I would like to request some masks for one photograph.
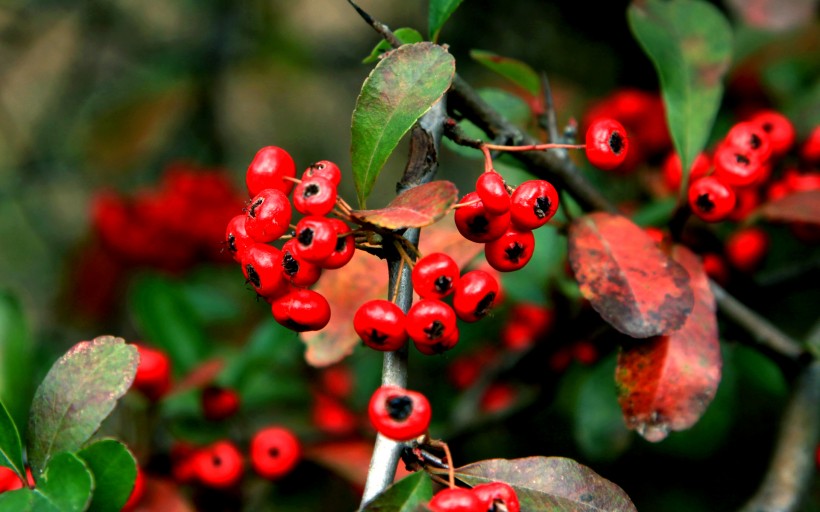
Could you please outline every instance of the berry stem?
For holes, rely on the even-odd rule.
[[[446,456],[448,469],[448,484],[450,489],[455,488],[454,465],[449,447],[447,443],[442,441],[441,444],[444,450]]]
[[[529,151],[545,151],[551,149],[583,149],[587,146],[583,144],[547,143],[541,144],[534,144],[518,146],[514,146],[490,144],[482,144],[482,150],[488,150],[514,152]]]
[[[282,179],[285,180],[290,181],[297,184],[301,183],[303,181],[300,179],[288,176],[282,176]]]

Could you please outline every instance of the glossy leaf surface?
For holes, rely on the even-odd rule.
[[[417,510],[419,506],[428,503],[433,494],[430,477],[423,471],[419,471],[393,484],[364,507],[362,512],[409,512]]]
[[[429,0],[428,21],[429,32],[433,41],[437,40],[439,34],[444,24],[456,10],[463,0]]]
[[[137,463],[134,457],[122,442],[111,439],[104,439],[91,444],[77,453],[78,457],[84,462],[93,475],[95,488],[88,512],[117,512],[125,505],[133,489],[137,473]]]
[[[458,197],[458,190],[452,182],[446,181],[433,181],[407,190],[398,196],[384,208],[372,210],[358,210],[351,213],[354,218],[387,229],[419,228],[431,225],[448,213]]]
[[[527,64],[519,60],[508,57],[501,56],[491,52],[480,50],[471,50],[470,55],[472,58],[494,72],[504,77],[523,88],[532,95],[539,95],[541,90],[540,78],[536,72]]]
[[[21,479],[25,477],[25,472],[22,455],[22,444],[19,432],[14,422],[4,404],[0,401],[0,466],[4,466],[13,469]]]
[[[598,212],[574,219],[569,230],[569,260],[583,295],[603,318],[619,331],[636,338],[643,338],[659,335],[681,327],[692,309],[694,299],[687,271],[661,251],[657,245],[643,230],[625,217],[602,212]]]
[[[89,505],[94,487],[94,480],[86,465],[75,454],[67,452],[60,452],[53,456],[49,461],[41,477],[37,482],[35,493],[41,495],[57,509],[63,512],[82,512]]]
[[[619,400],[627,426],[635,430],[649,441],[657,442],[665,438],[669,432],[687,429],[698,421],[714,397],[720,380],[722,360],[720,351],[714,298],[699,258],[683,246],[674,246],[673,256],[689,273],[695,298],[694,309],[681,328],[666,335],[624,346],[619,354],[616,378],[619,391]]]
[[[9,293],[0,293],[0,397],[14,420],[23,427],[26,421],[33,387],[31,376],[32,372],[32,349],[33,345],[23,311],[17,299]]]
[[[805,191],[795,192],[775,201],[764,204],[758,211],[765,218],[773,221],[800,222],[814,224],[820,224],[820,190],[811,190]]]
[[[395,30],[393,33],[400,42],[404,44],[422,42],[424,39],[422,35],[416,29],[403,27]],[[382,40],[375,46],[370,55],[363,60],[363,63],[370,63],[378,61],[379,57],[393,48],[389,42],[385,40]]]

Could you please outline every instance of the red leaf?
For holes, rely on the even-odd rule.
[[[591,512],[610,511],[627,512],[636,510],[635,506],[621,488],[597,474],[589,468],[567,458],[534,456],[525,458],[508,460],[502,459],[485,460],[456,469],[455,475],[457,479],[471,486],[498,481],[507,483],[514,488],[521,504],[521,510],[548,510],[552,512]],[[432,470],[442,476],[446,475],[446,470]]]
[[[145,490],[143,496],[140,500],[134,512],[193,512],[195,508],[186,501],[176,484],[169,480],[150,477],[146,475],[145,482]]]
[[[352,212],[351,216],[364,222],[387,229],[397,229],[428,226],[434,223],[447,213],[458,198],[458,190],[452,182],[446,181],[434,181],[410,189],[399,195],[384,208],[372,210],[357,210]]]
[[[182,379],[176,383],[169,394],[181,393],[193,389],[204,388],[213,382],[222,370],[224,366],[224,360],[221,358],[214,358],[201,363],[193,369]]]
[[[695,297],[694,309],[683,326],[677,331],[623,348],[619,356],[615,379],[619,389],[619,400],[627,426],[635,430],[649,441],[656,442],[664,439],[671,430],[677,431],[689,428],[697,422],[713,399],[721,376],[721,359],[714,299],[702,264],[698,257],[682,246],[674,246],[672,255],[689,273]]]
[[[763,217],[773,221],[800,222],[814,224],[820,224],[820,190],[809,190],[796,192],[785,196],[775,201],[764,204],[758,211]]]
[[[667,256],[643,230],[625,217],[599,212],[575,219],[569,229],[569,260],[580,286],[581,293],[604,319],[619,331],[636,338],[644,338],[672,331],[682,326],[693,307],[693,295],[686,270]]]
[[[304,457],[332,471],[363,491],[367,477],[374,444],[372,440],[353,439],[344,441],[321,443],[306,447]],[[409,474],[403,464],[399,464],[394,481],[398,481]]]

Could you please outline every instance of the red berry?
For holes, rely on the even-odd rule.
[[[521,231],[511,226],[500,238],[491,242],[485,244],[485,258],[490,265],[497,270],[503,272],[508,272],[517,270],[524,267],[532,257],[535,246],[535,238],[531,231]]]
[[[495,414],[508,409],[515,404],[518,397],[518,393],[515,387],[508,383],[500,382],[494,382],[485,390],[479,401],[479,408],[484,413],[491,414]]]
[[[233,389],[216,386],[208,386],[202,390],[201,397],[201,404],[203,412],[203,416],[210,421],[220,421],[228,418],[232,416],[239,410],[240,404],[240,395]]]
[[[587,130],[585,138],[586,156],[591,164],[603,170],[611,170],[616,168],[626,160],[629,143],[624,127],[617,121],[611,118],[598,118],[592,122]]]
[[[382,386],[374,392],[369,402],[368,411],[370,420],[375,429],[385,437],[398,441],[407,441],[415,438],[425,433],[428,429],[432,413],[429,402],[423,394],[395,386]]]
[[[709,222],[716,222],[725,219],[732,211],[735,205],[736,199],[734,191],[722,180],[714,176],[707,176],[694,181],[690,185],[688,193],[688,201],[693,213],[703,220]]]
[[[492,483],[481,484],[473,487],[472,491],[482,503],[484,511],[499,510],[498,505],[505,505],[507,512],[520,512],[520,504],[514,489],[510,485],[503,482],[490,482]]]
[[[795,192],[816,190],[820,189],[820,172],[801,172],[797,169],[792,168],[785,171],[783,177],[784,180],[789,190]]]
[[[477,193],[471,191],[461,199],[461,203],[474,203],[469,205],[457,208],[454,215],[456,226],[460,234],[468,240],[478,243],[485,243],[497,239],[504,234],[510,223],[510,212],[498,215],[491,215],[485,208]]]
[[[291,205],[286,195],[278,189],[265,189],[253,198],[248,208],[245,223],[245,229],[248,235],[256,242],[268,242],[275,241],[288,231],[292,215]]]
[[[20,489],[24,486],[22,481],[15,471],[5,466],[0,466],[0,493]]]
[[[336,204],[337,196],[337,187],[328,179],[322,176],[317,175],[301,181],[294,190],[293,199],[293,207],[302,214],[309,215],[324,216],[331,212]]]
[[[769,241],[767,233],[759,228],[752,227],[735,231],[727,240],[725,246],[725,255],[730,264],[741,272],[753,272],[762,262],[768,249]]]
[[[724,286],[728,281],[729,275],[729,271],[725,261],[720,255],[712,253],[704,253],[702,257],[703,270],[709,277]]]
[[[380,351],[393,351],[399,349],[406,343],[408,336],[405,328],[406,320],[405,314],[395,303],[382,299],[373,299],[362,304],[355,313],[353,323],[355,331],[367,346]]]
[[[650,226],[644,228],[645,233],[651,237],[656,244],[661,244],[665,238],[665,234],[663,230],[659,228]]]
[[[153,401],[157,400],[167,393],[171,385],[171,363],[168,357],[164,351],[152,348],[139,344],[135,344],[140,356],[140,360],[133,383],[133,387],[141,392],[148,398]]]
[[[406,318],[406,329],[409,337],[418,344],[432,347],[436,349],[441,348],[439,352],[451,347],[444,344],[451,342],[450,337],[456,330],[456,318],[455,313],[451,307],[442,301],[434,299],[422,299],[415,303],[408,312]]]
[[[334,163],[327,160],[323,160],[312,164],[305,170],[302,176],[302,180],[308,179],[318,175],[329,180],[333,185],[338,187],[341,181],[341,172],[338,166]]]
[[[755,123],[749,122],[742,122],[734,125],[729,131],[725,137],[721,145],[730,146],[745,153],[756,156],[759,162],[765,162],[771,155],[772,149],[768,133]]]
[[[315,426],[324,433],[333,436],[346,436],[355,432],[359,423],[358,416],[341,402],[324,394],[317,393],[312,408],[311,418]]]
[[[508,211],[510,207],[510,196],[507,190],[505,182],[501,175],[495,171],[489,171],[481,174],[476,182],[476,193],[482,201],[485,209],[490,215],[500,215]]]
[[[714,157],[715,172],[714,175],[719,178],[728,185],[736,187],[748,186],[757,182],[765,171],[764,165],[764,161],[759,158],[756,153],[742,148],[730,145],[720,145],[716,151]]]
[[[134,485],[127,501],[122,508],[120,512],[129,512],[135,510],[139,504],[145,492],[145,479],[143,471],[138,465]]]
[[[346,223],[339,219],[331,218],[329,220],[335,231],[337,236],[335,248],[328,257],[317,263],[321,268],[328,269],[337,269],[346,265],[353,257],[355,253],[355,239]]]
[[[535,229],[547,223],[554,215],[558,209],[559,199],[557,190],[548,182],[544,180],[529,180],[518,186],[512,193],[510,211],[512,224],[519,230],[526,231]]]
[[[291,472],[301,458],[301,445],[297,437],[287,428],[275,426],[271,426],[258,431],[253,437],[250,444],[250,461],[254,471],[262,477],[268,479],[277,479]]]
[[[219,489],[223,489],[231,487],[238,483],[243,473],[243,462],[241,453],[231,441],[223,440],[214,443],[198,451],[193,458],[193,469],[195,478],[206,486]]]
[[[434,495],[428,505],[429,509],[433,512],[485,512],[489,509],[484,508],[482,501],[473,493],[471,489],[457,488],[447,488]]]
[[[764,110],[756,114],[751,118],[750,122],[758,127],[768,135],[771,147],[771,151],[774,156],[781,156],[789,151],[795,141],[796,136],[794,127],[788,118],[776,111],[772,110]]]
[[[239,263],[247,250],[254,242],[247,233],[245,229],[245,215],[236,215],[230,220],[226,229],[225,240],[229,252],[237,263]]]
[[[281,270],[286,281],[295,286],[300,287],[307,287],[316,283],[321,275],[322,269],[316,264],[306,261],[299,253],[295,246],[297,242],[296,239],[290,239],[283,245],[281,253]]]
[[[728,217],[729,220],[740,222],[746,219],[758,206],[760,202],[759,197],[759,191],[758,187],[752,186],[747,187],[740,187],[735,189],[735,193],[736,199],[735,206]]]
[[[820,126],[815,126],[810,134],[801,147],[800,156],[807,164],[815,164],[820,163]]]
[[[328,324],[331,314],[330,306],[324,296],[312,290],[306,289],[298,289],[272,301],[272,313],[276,321],[282,325],[297,332],[313,331],[320,330]]]
[[[246,252],[242,262],[242,270],[247,282],[251,284],[259,295],[266,297],[273,297],[285,291],[287,282],[285,280],[281,270],[281,252],[276,248],[266,244],[254,243]]]
[[[456,287],[453,302],[453,307],[458,318],[467,322],[475,322],[487,315],[494,305],[499,292],[499,285],[497,280],[490,274],[481,270],[474,270],[464,274]]]
[[[294,247],[300,257],[309,262],[317,264],[329,257],[335,250],[337,243],[337,233],[336,228],[329,218],[317,216],[307,216],[300,219],[296,226],[294,239],[296,240]]]
[[[460,333],[457,325],[447,336],[440,339],[433,343],[413,341],[415,348],[422,354],[430,356],[439,355],[455,347],[459,341]]]
[[[451,294],[458,282],[460,272],[457,264],[451,257],[443,253],[438,252],[429,254],[419,259],[413,267],[411,276],[413,287],[417,294],[423,298],[439,299]]]
[[[295,178],[296,172],[295,164],[292,158],[284,149],[274,146],[267,146],[259,150],[250,164],[246,173],[246,184],[250,198],[255,196],[265,189],[274,188],[288,195],[295,184],[283,177]]]
[[[666,158],[662,166],[662,170],[665,186],[672,191],[677,191],[680,187],[682,176],[682,165],[680,157],[677,153],[673,151]],[[711,165],[711,161],[706,153],[699,153],[692,164],[688,179],[689,183],[701,177],[705,176],[709,172]]]

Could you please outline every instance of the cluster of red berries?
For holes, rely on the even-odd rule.
[[[305,170],[300,181],[296,179],[296,167],[293,159],[284,149],[268,145],[257,152],[246,173],[246,184],[251,199],[243,215],[236,215],[228,223],[224,239],[234,260],[241,264],[243,273],[256,292],[271,304],[272,313],[277,322],[297,332],[320,330],[329,322],[331,312],[326,297],[308,288],[318,281],[323,269],[338,269],[349,262],[355,252],[355,243],[349,227],[341,220],[327,217],[337,204],[337,187],[342,176],[338,166],[328,161],[316,162]],[[291,226],[293,208],[303,216],[295,226]],[[270,243],[287,238],[280,248],[273,247]],[[293,191],[293,205],[287,197]]]
[[[434,512],[492,512],[502,510],[509,512],[521,512],[520,504],[514,489],[509,485],[503,482],[492,482],[474,486],[470,489],[457,487],[447,488],[437,493],[428,504],[429,509]]]
[[[172,165],[166,170],[159,188],[142,191],[133,197],[126,197],[113,192],[102,192],[94,201],[92,212],[93,227],[102,244],[110,254],[124,263],[135,265],[146,265],[171,270],[180,270],[203,258],[220,261],[225,257],[221,253],[222,227],[242,204],[242,200],[225,172],[211,169],[199,169],[186,165]]]

